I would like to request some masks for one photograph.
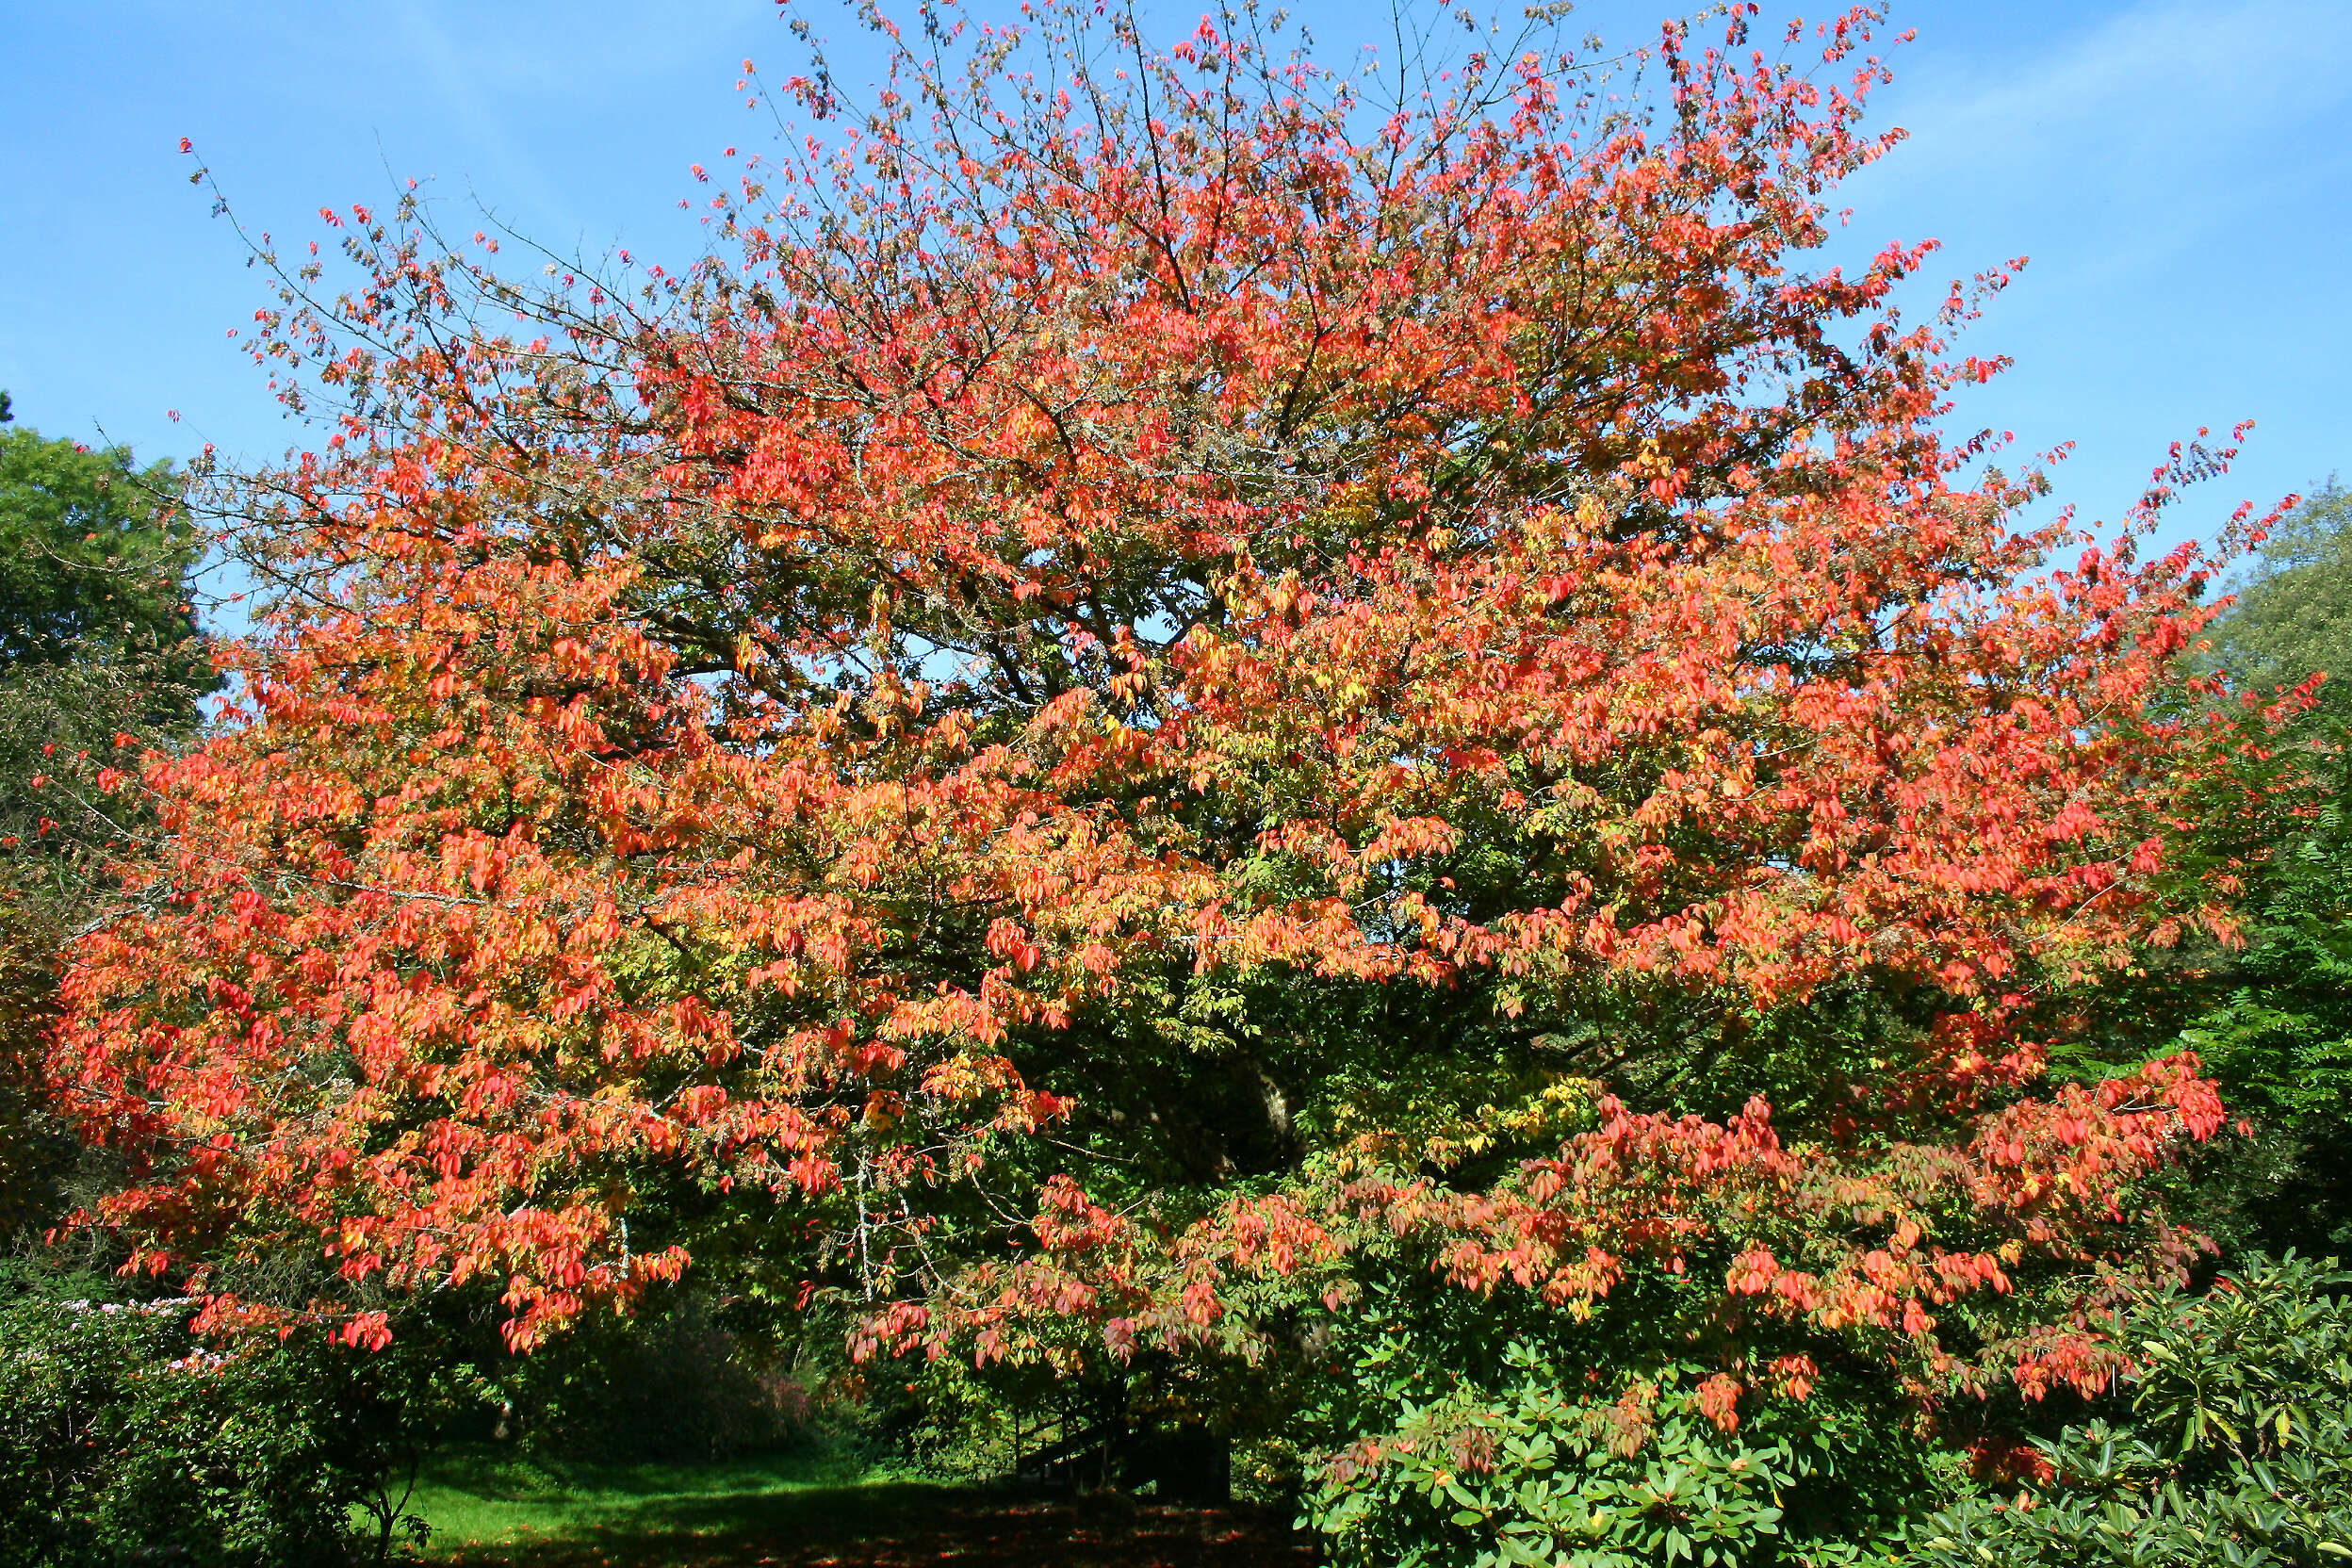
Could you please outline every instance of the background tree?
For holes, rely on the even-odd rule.
[[[2320,691],[2326,703],[2352,703],[2352,692],[2342,678],[2352,670],[2352,496],[2332,477],[2278,520],[2234,587],[2234,605],[2210,629],[2212,659],[2225,666],[2235,678],[2256,688],[2299,685],[2316,674],[2334,681]]]
[[[22,428],[0,430],[0,1235],[52,1215],[55,1177],[74,1153],[61,1123],[41,1114],[33,1070],[54,1015],[56,959],[65,941],[102,908],[103,863],[139,821],[136,799],[106,796],[97,783],[102,768],[135,765],[139,746],[175,744],[195,733],[202,697],[218,684],[193,618],[188,578],[203,554],[203,538],[182,503],[180,479],[168,463],[138,467],[126,448],[93,449]]]
[[[2216,1228],[2245,1243],[2325,1256],[2352,1247],[2352,497],[2330,480],[2278,522],[2237,587],[2235,603],[2210,629],[2200,666],[2222,672],[2240,699],[2289,697],[2278,733],[2246,761],[2262,778],[2266,807],[2249,817],[2209,812],[2202,836],[2249,865],[2248,940],[2243,949],[2208,955],[2206,977],[2164,999],[2158,1009],[2230,1086],[2232,1104],[2252,1119],[2256,1134],[2225,1167],[2211,1193]]]

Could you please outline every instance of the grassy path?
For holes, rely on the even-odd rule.
[[[1010,1568],[1310,1568],[1315,1553],[1289,1531],[1287,1517],[1242,1506],[1217,1510],[1163,1507],[1115,1496],[1051,1500],[872,1476],[837,1461],[791,1457],[704,1466],[547,1466],[519,1462],[502,1454],[472,1454],[447,1460],[419,1489],[412,1507],[434,1527],[428,1555],[439,1564],[478,1568],[909,1568],[962,1563]]]

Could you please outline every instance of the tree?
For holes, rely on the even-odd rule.
[[[2342,677],[2352,621],[2352,499],[2331,480],[2283,517],[2262,546],[2230,609],[2213,625],[2197,659],[2223,677],[2242,701],[2285,698],[2274,739],[2246,759],[2269,808],[2247,819],[2215,815],[2203,830],[2208,840],[2234,840],[2255,869],[2248,881],[2248,942],[2213,962],[2207,981],[2173,1000],[2174,1025],[2230,1087],[2231,1100],[2260,1129],[2258,1140],[2223,1184],[2230,1225],[2250,1244],[2322,1253],[2352,1245],[2352,1011],[2344,1002],[2352,973],[2352,840],[2347,840],[2344,806],[2352,782],[2352,701]]]
[[[201,554],[201,540],[179,498],[179,479],[167,463],[136,467],[127,448],[96,449],[17,429],[0,431],[0,1235],[53,1215],[49,1179],[72,1150],[59,1126],[42,1117],[34,1084],[42,1037],[54,1019],[54,966],[70,931],[96,910],[104,857],[118,850],[130,825],[95,786],[98,770],[137,757],[119,743],[167,744],[193,733],[201,698],[218,683],[196,632],[187,579]]]
[[[2212,629],[2213,652],[2240,680],[2254,686],[2300,684],[2315,674],[2339,678],[2352,669],[2352,497],[2331,478],[2282,517],[2258,549],[2245,581],[2236,587],[2233,605]],[[2342,697],[2343,688],[2322,686],[2329,701]]]
[[[327,449],[224,491],[231,543],[277,594],[221,733],[139,774],[168,835],[132,875],[140,908],[77,947],[55,1072],[139,1178],[106,1207],[152,1269],[324,1244],[349,1281],[499,1291],[518,1347],[695,1265],[767,1299],[833,1305],[860,1348],[1077,1365],[1252,1362],[1300,1385],[1375,1283],[1520,1322],[1628,1399],[1642,1362],[1704,1364],[1710,1421],[1834,1380],[1915,1415],[1957,1391],[2100,1385],[2120,1359],[2086,1309],[2191,1255],[2148,1183],[2224,1118],[2193,1056],[2053,1088],[2044,1074],[2089,982],[2191,928],[2232,932],[2228,874],[2175,857],[2183,799],[2233,786],[2231,726],[2165,713],[2208,567],[2194,547],[2143,562],[2134,542],[2227,451],[2178,450],[2116,539],[2014,525],[2043,482],[1940,431],[1951,388],[2001,368],[1946,345],[2005,270],[1914,325],[1888,300],[1933,246],[1890,246],[1860,270],[1811,270],[1837,182],[1895,144],[1860,133],[1875,11],[1830,24],[1806,70],[1755,56],[1746,15],[1711,49],[1674,24],[1615,73],[1544,34],[1477,42],[1422,98],[1315,68],[1243,13],[1155,52],[1128,19],[1069,10],[1006,35],[929,9],[874,113],[851,116],[823,63],[777,95],[825,137],[754,161],[710,204],[725,248],[679,276],[620,254],[614,279],[556,259],[546,289],[500,281],[488,237],[449,245],[420,204],[332,215],[364,282],[329,302],[320,261],[262,252],[286,286],[253,343],[299,407],[335,421]]]

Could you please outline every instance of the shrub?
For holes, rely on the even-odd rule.
[[[294,1568],[382,1558],[403,1540],[422,1541],[423,1527],[403,1506],[427,1438],[445,1413],[453,1380],[418,1347],[376,1353],[349,1350],[314,1334],[262,1338],[233,1348],[205,1346],[186,1330],[188,1302],[105,1299],[102,1281],[29,1281],[20,1275],[0,1282],[0,1568],[54,1568],[141,1563]]]
[[[2115,1396],[2115,1418],[2086,1421],[2037,1445],[2046,1478],[2015,1495],[1971,1497],[1918,1530],[1918,1560],[1930,1568],[2050,1568],[2128,1563],[2142,1568],[2283,1568],[2352,1563],[2352,1304],[2342,1292],[2352,1277],[2290,1253],[2278,1263],[2262,1258],[2200,1297],[2169,1293],[2145,1300],[2124,1325],[2138,1364]]]
[[[1482,1344],[1481,1325],[1459,1315],[1435,1320],[1410,1308],[1411,1292],[1372,1292],[1354,1344],[1335,1347],[1332,1392],[1309,1418],[1330,1444],[1308,1481],[1302,1522],[1323,1532],[1331,1560],[1368,1568],[1661,1567],[1684,1562],[1719,1568],[1880,1563],[1904,1515],[1938,1495],[1956,1459],[1915,1433],[1893,1387],[1865,1374],[1813,1369],[1805,1389],[1759,1399],[1711,1366],[1608,1348],[1601,1331],[1537,1337],[1531,1314],[1498,1348]]]

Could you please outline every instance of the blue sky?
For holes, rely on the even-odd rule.
[[[189,135],[249,224],[307,239],[320,205],[379,201],[411,174],[556,244],[690,260],[696,235],[676,204],[694,189],[687,166],[763,136],[732,87],[743,57],[785,67],[791,42],[767,0],[7,0],[7,49],[0,52],[0,376],[24,421],[51,433],[131,440],[143,453],[183,455],[207,438],[234,456],[262,458],[302,439],[226,338],[263,298],[226,226],[210,220],[175,146]],[[2011,429],[2031,450],[2076,442],[2059,488],[2093,517],[2118,514],[2172,439],[2248,417],[2260,422],[2236,473],[2194,498],[2167,532],[2209,532],[2242,498],[2267,501],[2352,461],[2352,8],[2318,1],[1897,0],[1896,25],[1917,28],[1876,118],[1912,132],[1908,144],[1849,188],[1854,254],[1896,237],[1944,240],[1921,292],[2019,253],[2033,264],[1968,338],[1974,351],[2014,355],[2018,368],[1963,403],[1954,423]],[[1293,6],[1331,54],[1387,33],[1387,7]],[[1577,18],[1615,42],[1647,36],[1669,0],[1601,0]],[[808,0],[805,11],[838,37],[853,30],[827,0]],[[1157,5],[1172,31],[1189,26],[1197,8]]]

